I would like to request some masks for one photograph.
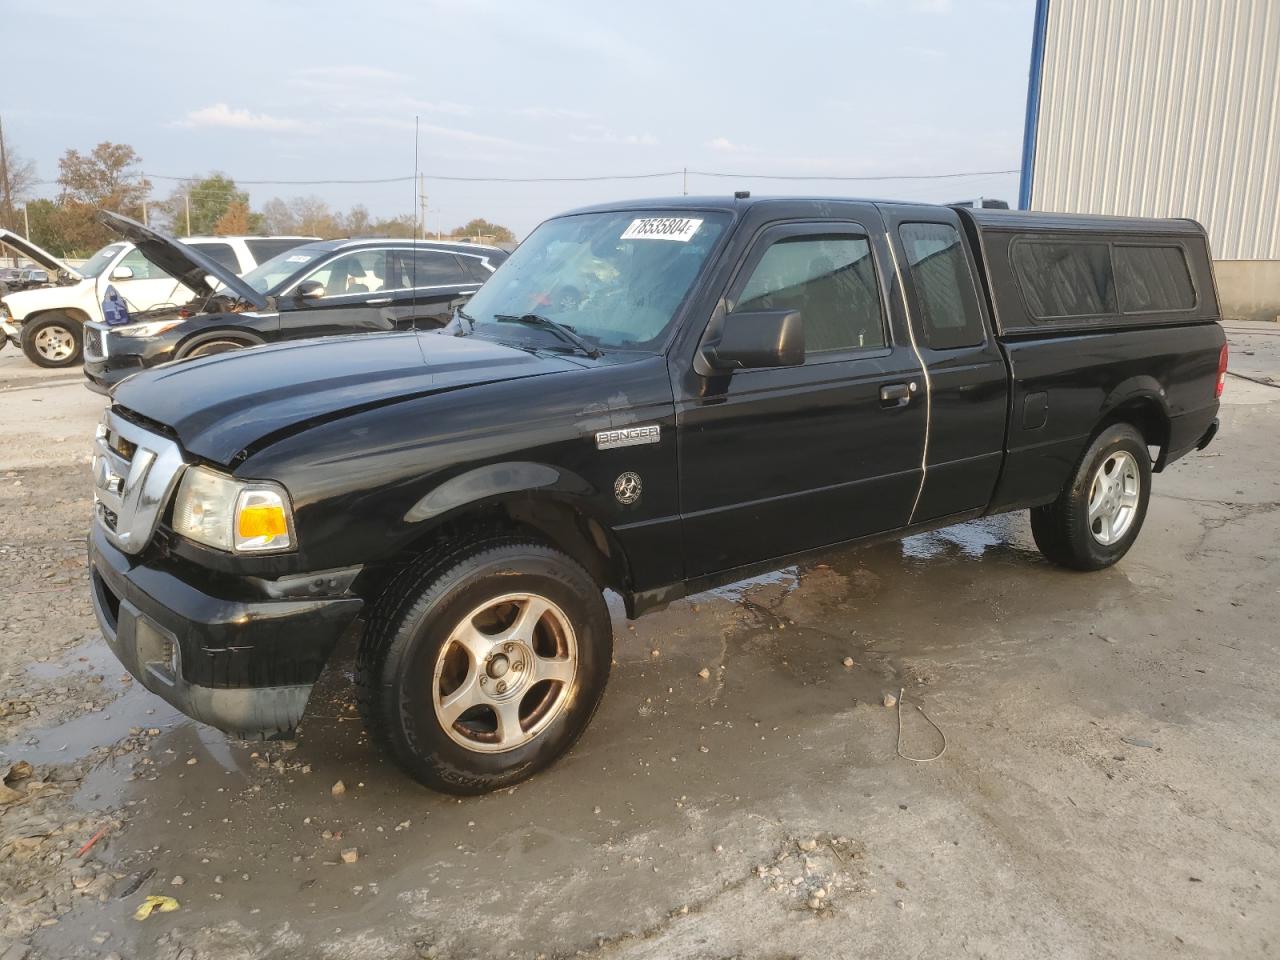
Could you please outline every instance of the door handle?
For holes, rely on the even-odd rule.
[[[880,390],[880,402],[882,407],[893,409],[907,406],[917,388],[916,382],[912,382],[883,385]]]
[[[367,305],[385,305],[392,302],[392,297],[384,297],[382,298],[377,298],[366,301]]]

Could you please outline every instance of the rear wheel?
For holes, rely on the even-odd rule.
[[[567,556],[535,540],[505,539],[476,544],[401,579],[375,607],[361,655],[358,680],[366,722],[412,776],[429,787],[457,794],[478,794],[519,782],[547,766],[571,747],[592,718],[607,683],[612,653],[611,621],[600,590],[584,569]]]
[[[74,365],[81,360],[83,331],[81,323],[62,313],[52,313],[42,315],[23,324],[21,338],[23,352],[33,363],[46,368],[60,368]]]
[[[1031,509],[1031,522],[1036,544],[1046,558],[1063,566],[1081,570],[1096,570],[1112,565],[1127,553],[1139,534],[1148,507],[1151,483],[1151,460],[1144,438],[1131,424],[1121,423],[1107,428],[1093,442],[1080,461],[1070,483],[1054,503]]]

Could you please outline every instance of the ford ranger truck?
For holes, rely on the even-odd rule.
[[[1039,550],[1068,571],[1100,570],[1122,559],[1141,531],[1155,474],[1214,438],[1227,357],[1206,234],[1196,222],[1039,214],[837,199],[734,198],[644,200],[585,208],[543,222],[442,330],[337,336],[212,356],[142,372],[118,384],[98,432],[93,466],[96,502],[89,548],[94,608],[107,642],[142,685],[196,719],[243,738],[291,735],[340,636],[358,629],[358,694],[367,725],[411,775],[430,787],[465,795],[511,785],[549,765],[583,733],[604,692],[614,642],[603,590],[617,591],[630,618],[680,597],[847,545],[895,538],[996,513],[1027,509]]]

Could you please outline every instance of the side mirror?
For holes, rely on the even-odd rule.
[[[299,300],[316,300],[324,297],[325,293],[325,288],[324,284],[318,281],[311,280],[300,283],[295,291],[295,298]]]
[[[129,280],[134,278],[134,272],[130,267],[124,266],[118,266],[110,273],[110,280],[117,281]]]
[[[803,364],[805,357],[805,342],[801,314],[799,310],[771,310],[733,312],[724,317],[718,340],[706,345],[703,353],[711,367],[722,371],[735,369],[795,366]]]

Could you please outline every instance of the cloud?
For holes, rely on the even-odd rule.
[[[430,140],[435,138],[475,145],[483,145],[518,149],[522,151],[541,151],[547,148],[518,142],[502,137],[485,134],[465,129],[426,123],[419,123],[418,128],[424,148],[430,149]],[[339,128],[345,125],[360,125],[409,132],[416,128],[413,119],[394,116],[375,116],[371,117],[340,117],[334,119],[333,126]]]
[[[511,108],[510,113],[514,115],[535,119],[550,120],[554,119],[565,120],[576,120],[581,121],[591,119],[592,115],[586,112],[562,107],[530,106],[519,108]]]
[[[470,115],[473,111],[471,106],[451,101],[442,100],[438,101],[424,100],[411,97],[407,97],[400,101],[392,101],[391,106],[396,107],[403,104],[404,109],[424,113],[435,113],[459,116]]]
[[[611,144],[615,145],[652,146],[659,143],[659,139],[650,133],[636,134],[619,134],[609,128],[599,125],[590,125],[583,132],[571,134],[569,139],[575,142],[582,143]]]
[[[947,51],[929,47],[908,45],[899,48],[899,52],[905,56],[922,60],[941,61],[948,59]]]
[[[918,12],[929,14],[949,14],[952,10],[952,0],[912,0],[911,7]]]
[[[379,67],[353,64],[305,68],[293,72],[289,82],[297,86],[318,89],[328,90],[348,87],[352,84],[402,84],[412,82],[412,78],[407,75]]]
[[[224,128],[272,132],[300,132],[307,129],[308,125],[296,119],[272,116],[264,113],[255,113],[243,108],[233,108],[222,102],[188,112],[184,119],[175,122],[177,126],[196,128]]]
[[[744,152],[751,152],[751,148],[736,143],[723,136],[718,136],[706,141],[705,145],[714,150],[722,152],[731,152],[735,153]]]

